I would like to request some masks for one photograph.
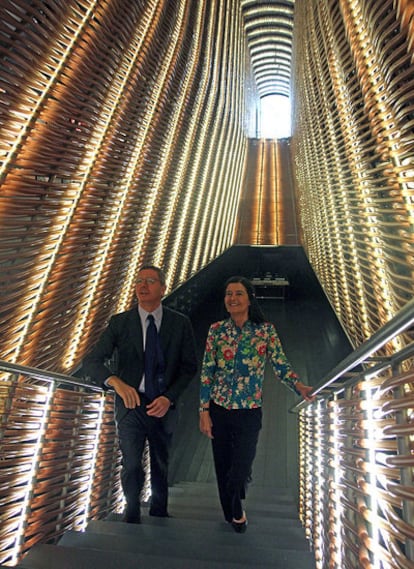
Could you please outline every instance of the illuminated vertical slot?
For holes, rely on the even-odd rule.
[[[204,254],[203,265],[210,260],[208,257],[215,256],[222,251],[220,249],[221,235],[221,228],[215,220],[220,219],[223,214],[222,207],[227,189],[226,184],[226,160],[228,160],[228,150],[229,134],[228,129],[231,125],[228,120],[229,100],[229,87],[226,78],[226,72],[228,69],[232,54],[231,45],[231,12],[227,9],[222,15],[221,22],[223,33],[223,49],[221,52],[221,58],[220,73],[218,74],[217,95],[216,103],[225,122],[220,123],[214,123],[213,131],[210,144],[216,143],[215,151],[217,156],[221,156],[221,159],[216,161],[213,166],[211,174],[211,179],[217,188],[214,193],[214,197],[211,210],[211,220],[215,219],[213,224],[210,220],[210,228],[208,238],[209,245],[208,253]]]
[[[340,413],[337,405],[334,400],[331,413],[333,418],[332,423],[333,451],[332,464],[334,476],[333,502],[332,506],[335,512],[335,521],[334,526],[335,538],[335,554],[334,556],[335,566],[339,568],[342,567],[342,551],[341,528],[341,521],[343,517],[343,503],[340,490],[341,480],[343,478],[344,474],[341,464],[340,457],[343,456],[343,451],[340,434]]]
[[[370,493],[369,498],[370,520],[370,539],[373,544],[379,544],[380,536],[378,514],[378,493],[376,459],[376,449],[377,431],[375,423],[375,389],[369,385],[369,382],[366,378],[366,386],[365,391],[366,399],[363,405],[365,411],[367,422],[366,436],[367,440],[367,456],[369,467],[369,481]],[[381,569],[381,564],[380,559],[376,554],[375,547],[371,547],[373,560],[371,565],[373,569]]]
[[[94,301],[101,277],[104,273],[110,249],[117,234],[119,221],[122,217],[132,182],[135,174],[136,165],[148,127],[148,122],[145,132],[138,141],[131,156],[125,159],[125,173],[122,180],[118,182],[118,199],[114,200],[112,211],[101,221],[103,234],[101,254],[95,261],[85,291],[83,302],[79,302],[79,309],[76,318],[77,325],[73,332],[62,359],[64,369],[71,369],[74,360],[78,355],[78,347],[80,340],[80,330],[87,329],[87,323],[90,309]],[[117,71],[117,78],[103,103],[105,111],[102,115],[102,120],[96,126],[94,134],[94,152],[88,156],[84,166],[85,174],[79,195],[80,200],[89,175],[99,166],[98,156],[110,154],[111,136],[111,125],[116,118],[123,100],[128,82],[135,71],[143,38],[147,36],[149,25],[156,7],[149,5],[149,12],[146,27],[137,30],[130,50],[125,56]],[[124,291],[130,290],[135,273],[135,266],[139,261],[139,254],[143,237],[139,237],[133,245],[133,251],[131,255],[130,269],[124,279]],[[124,294],[119,297],[118,305],[113,309],[117,312],[125,309],[127,301]],[[144,235],[146,231],[142,231],[140,235]],[[62,231],[62,238],[66,232]],[[130,52],[134,54],[129,57]],[[147,203],[148,212],[150,208]]]
[[[307,537],[313,542],[314,540],[313,532],[314,522],[314,511],[313,492],[315,483],[314,476],[315,469],[314,448],[314,421],[313,406],[309,406],[305,412],[304,436],[303,440],[304,444],[304,502]]]
[[[39,465],[41,452],[48,421],[52,398],[55,391],[55,383],[52,382],[45,386],[45,399],[42,408],[42,413],[39,419],[38,430],[33,429],[31,434],[37,438],[33,441],[31,465],[30,471],[27,476],[27,484],[21,508],[21,514],[15,534],[15,544],[11,552],[11,563],[16,564],[19,558],[22,543],[24,542],[24,537],[27,519],[27,516],[32,498],[32,494],[37,482],[37,476]]]
[[[216,124],[215,109],[216,105],[215,96],[220,70],[219,44],[213,41],[213,20],[211,19],[208,37],[209,41],[207,52],[206,68],[210,71],[202,96],[206,101],[206,111],[200,119],[205,125],[199,145],[202,150],[203,159],[200,163],[200,188],[204,189],[205,195],[203,206],[200,212],[200,219],[197,232],[199,236],[204,236],[204,239],[198,237],[192,259],[192,269],[202,266],[210,261],[212,257],[211,250],[212,241],[211,234],[211,226],[212,212],[216,191],[209,189],[214,184],[215,176],[215,167],[217,152],[215,141],[212,132],[212,125]],[[216,37],[221,37],[225,22],[222,12],[225,8],[219,4],[220,13],[217,22]]]
[[[273,153],[273,166],[272,170],[274,174],[274,187],[275,213],[272,230],[273,239],[273,243],[278,245],[282,242],[281,235],[281,229],[283,224],[282,215],[283,217],[282,202],[281,197],[283,188],[281,150],[280,143],[276,140],[272,142]]]
[[[192,116],[188,123],[188,131],[185,144],[184,144],[178,169],[180,173],[177,179],[174,190],[176,199],[171,202],[171,209],[165,234],[165,255],[172,259],[180,259],[180,263],[175,263],[178,283],[183,281],[187,277],[194,259],[195,235],[199,228],[199,223],[193,222],[200,217],[200,208],[203,192],[196,192],[195,198],[193,190],[197,185],[200,165],[202,161],[203,144],[197,145],[194,150],[193,140],[197,137],[196,133],[200,123],[205,118],[200,116],[201,109],[205,94],[206,82],[206,68],[203,66],[203,75],[200,81],[202,88],[199,92]],[[196,63],[200,52],[200,29],[203,12],[201,9],[193,23],[194,35],[194,45],[191,60],[191,72],[188,73],[186,86],[181,97],[179,112],[183,112],[186,100],[186,93],[190,91],[197,67]],[[172,246],[167,244],[169,237],[169,230],[175,220],[175,209],[180,192],[184,186],[187,179],[186,199],[184,208],[181,212],[179,233]],[[183,236],[189,229],[187,243]],[[208,25],[211,26],[211,18]]]
[[[325,516],[323,500],[324,493],[322,490],[325,486],[323,463],[322,448],[324,439],[324,435],[322,425],[322,418],[323,412],[321,408],[322,406],[322,402],[318,400],[316,408],[315,423],[313,436],[313,440],[315,455],[314,473],[313,477],[312,486],[314,490],[314,494],[313,499],[315,511],[314,516],[314,536],[315,550],[319,550],[323,549],[323,540],[324,514]]]
[[[153,263],[160,266],[164,264],[164,258],[168,256],[173,260],[177,258],[177,254],[185,227],[188,209],[191,196],[188,190],[182,193],[186,197],[178,213],[176,209],[177,201],[183,186],[182,179],[188,160],[189,134],[186,145],[182,149],[180,160],[176,167],[179,174],[174,180],[170,187],[168,200],[162,204],[166,221],[159,230],[160,234],[153,259]],[[169,157],[177,144],[179,120],[185,105],[185,94],[191,83],[192,73],[191,71],[184,75],[180,91],[176,94],[177,100],[168,122],[162,125],[163,134],[159,149],[160,154],[163,158],[160,167],[154,177],[153,181],[156,197],[161,193],[165,177],[169,167]],[[172,79],[174,74],[178,47],[183,40],[185,29],[183,25],[184,11],[184,6],[180,6],[181,9],[177,15],[177,19],[174,26],[173,34],[169,41],[168,58],[164,60],[161,67],[163,72],[161,95],[166,86]],[[169,244],[171,227],[175,217],[177,218],[176,235],[174,248]],[[176,269],[173,262],[167,269],[167,277],[170,282],[174,280]],[[194,25],[194,43],[198,45],[199,33],[199,26]],[[154,201],[154,213],[159,214],[160,204]],[[158,123],[159,129],[162,123]]]
[[[92,492],[94,480],[94,476],[100,441],[103,417],[105,406],[105,395],[101,393],[97,415],[95,436],[93,442],[92,458],[89,465],[89,479],[86,494],[86,505],[83,517],[80,521],[80,529],[81,531],[85,530],[89,519],[90,510],[91,506]]]
[[[262,185],[263,175],[264,153],[264,140],[261,140],[259,146],[259,150],[257,158],[256,176],[255,187],[255,198],[253,206],[253,213],[255,213],[254,223],[252,228],[254,231],[254,236],[250,243],[254,244],[259,245],[261,237],[260,223],[261,213],[261,205]]]
[[[210,246],[210,250],[215,257],[220,252],[219,248],[220,236],[220,227],[218,222],[211,223],[211,219],[221,219],[221,216],[226,214],[222,210],[221,205],[224,199],[224,196],[226,189],[224,185],[225,179],[225,166],[228,156],[226,146],[226,133],[222,132],[222,125],[216,124],[214,128],[212,139],[217,141],[216,152],[222,156],[222,160],[215,163],[212,173],[212,179],[215,180],[216,189],[214,193],[212,208],[212,214],[210,220],[210,226],[208,240]],[[206,258],[203,263],[208,262]]]
[[[41,59],[36,53],[36,61],[39,67],[33,75],[39,75],[32,87],[36,89],[37,96],[22,110],[17,104],[12,113],[16,120],[16,135],[9,142],[8,151],[1,163],[0,170],[2,181],[7,180],[7,173],[16,169],[13,163],[17,156],[26,163],[30,162],[33,149],[27,140],[29,133],[36,132],[38,137],[46,128],[44,108],[53,106],[54,90],[65,68],[70,60],[75,46],[87,29],[95,7],[95,3],[91,3],[83,12],[76,12],[57,45],[53,49],[53,63],[46,59],[40,65]],[[36,271],[21,280],[28,291],[37,291],[33,294],[29,293],[31,298],[27,313],[22,321],[23,325],[18,333],[13,361],[22,363],[22,354],[29,344],[28,337],[34,324],[41,300],[47,288],[50,277],[65,231],[62,226],[62,230],[57,232],[42,245],[37,245],[35,267],[41,258],[48,259],[41,271]],[[75,199],[68,208],[63,199],[59,206],[62,213],[62,219],[69,219],[74,209]],[[24,354],[25,358],[30,360],[33,354]],[[31,165],[32,169],[36,172],[39,165]],[[60,218],[57,213],[55,219]],[[26,99],[24,94],[22,100]]]
[[[18,148],[22,145],[22,141],[27,133],[28,129],[32,126],[32,121],[47,98],[58,77],[62,72],[62,70],[70,57],[74,46],[79,40],[85,30],[86,26],[90,24],[90,19],[96,7],[96,2],[92,2],[89,6],[85,8],[83,14],[79,10],[76,14],[77,16],[81,15],[79,21],[72,19],[75,24],[71,31],[73,32],[71,36],[67,35],[65,39],[69,38],[66,44],[59,42],[59,46],[62,51],[60,58],[53,59],[53,73],[43,74],[42,77],[47,79],[40,92],[39,96],[33,99],[34,104],[30,108],[30,113],[22,112],[15,109],[15,116],[24,117],[25,122],[23,128],[19,124],[15,131],[19,134],[14,137],[7,154],[7,159],[2,161],[0,169],[0,175],[3,176],[9,167],[11,162],[14,158]],[[52,70],[52,65],[48,65],[48,70]]]

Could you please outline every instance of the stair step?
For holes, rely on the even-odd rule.
[[[171,488],[169,492],[169,498],[170,502],[177,501],[191,501],[195,506],[197,500],[201,500],[205,503],[215,504],[219,505],[219,498],[217,492],[212,493],[208,493],[204,491],[190,493],[184,488]],[[296,504],[293,499],[283,498],[278,498],[274,496],[249,490],[247,493],[246,499],[250,501],[265,504],[269,506],[287,507],[288,506],[296,508]]]
[[[272,515],[281,516],[286,516],[298,518],[298,512],[297,505],[293,498],[286,493],[286,489],[280,489],[257,487],[251,486],[248,490],[245,503],[248,510],[258,512],[267,512]],[[215,485],[207,483],[181,483],[170,488],[169,493],[169,501],[172,510],[176,505],[197,507],[201,509],[208,508],[220,508],[218,493]]]
[[[249,524],[245,535],[236,534],[231,526],[224,522],[215,483],[189,483],[183,482],[170,489],[170,504],[171,518],[160,518],[148,516],[148,507],[142,507],[142,524],[135,525],[123,523],[119,514],[112,514],[107,521],[90,521],[85,532],[69,531],[64,534],[57,546],[37,544],[33,547],[17,567],[21,569],[238,569],[246,568],[299,569],[315,569],[315,561],[297,514],[295,503],[284,489],[250,487],[246,502]]]
[[[114,534],[100,534],[89,532],[82,532],[70,531],[65,533],[59,544],[69,547],[128,552],[150,555],[154,552],[154,547],[160,550],[168,558],[203,559],[215,560],[219,559],[230,562],[254,563],[257,558],[264,562],[272,563],[286,557],[286,551],[291,552],[294,548],[297,553],[309,554],[309,548],[302,550],[296,549],[298,540],[294,540],[289,549],[280,539],[276,545],[272,544],[273,539],[268,535],[268,544],[265,539],[260,546],[256,541],[259,532],[242,535],[236,534],[230,526],[223,529],[222,536],[205,534],[197,534],[191,531],[191,539],[184,540],[179,531],[162,529],[149,526],[134,527],[136,531],[128,535],[118,533],[115,538]],[[114,539],[107,539],[111,535]]]
[[[270,569],[315,569],[314,562],[294,552],[286,552],[286,556],[269,564],[256,559],[253,563],[238,563],[233,561],[196,559],[170,558],[161,555],[142,555],[138,553],[91,550],[66,547],[58,547],[50,545],[37,545],[27,554],[22,563],[17,566],[18,569],[144,569],[240,569],[244,567]]]
[[[294,499],[289,490],[290,489],[273,486],[261,486],[251,483],[248,487],[247,495],[252,496],[258,499],[264,499],[267,501],[278,503],[294,503]],[[191,495],[196,495],[201,494],[205,496],[218,496],[217,487],[215,483],[203,482],[184,482],[176,482],[169,490],[172,495],[184,493]]]
[[[177,499],[173,499],[169,500],[169,509],[171,514],[181,512],[194,512],[196,519],[204,515],[208,511],[221,518],[223,517],[218,501],[213,501],[206,498],[200,498],[196,500],[190,497]],[[253,499],[248,497],[244,503],[246,511],[251,515],[253,512],[255,515],[270,516],[284,518],[293,518],[298,519],[298,512],[295,505],[287,504],[270,504],[262,502],[258,502]]]
[[[82,549],[61,546],[45,545],[35,545],[19,565],[19,569],[241,569],[243,565],[232,562],[193,559],[187,563],[181,558],[168,558],[161,553],[157,555],[145,555],[136,553],[117,551]],[[289,569],[284,563],[274,565],[267,565],[259,563],[254,563],[254,567],[273,567],[273,569]]]
[[[196,511],[192,508],[177,507],[171,509],[172,518],[165,519],[159,518],[153,518],[146,515],[145,510],[142,511],[142,519],[143,523],[163,523],[169,520],[181,520],[186,523],[190,522],[195,526],[199,524],[206,525],[211,524],[215,525],[225,523],[221,511],[211,510],[206,509],[201,512],[201,510]],[[303,532],[303,527],[297,517],[278,517],[273,514],[265,514],[252,510],[248,510],[247,515],[249,522],[249,526],[259,526],[261,531],[274,534],[275,528],[285,527],[300,528]],[[104,521],[113,522],[122,522],[122,514],[112,514]]]
[[[93,521],[88,524],[87,531],[98,534],[143,536],[145,538],[157,539],[161,537],[182,540],[183,535],[191,535],[191,540],[212,541],[212,548],[217,544],[228,543],[230,533],[230,540],[237,536],[230,525],[224,522],[211,522],[203,520],[198,521],[170,518],[148,522],[147,519],[143,519],[143,523],[139,525],[127,524],[117,522]],[[249,522],[248,528],[239,547],[254,546],[309,551],[309,546],[302,527],[283,524],[268,524],[264,527],[261,520]]]

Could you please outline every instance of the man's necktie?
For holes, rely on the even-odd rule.
[[[158,334],[153,315],[149,314],[147,317],[148,323],[146,335],[144,361],[145,369],[145,393],[150,400],[151,400],[160,395],[158,383],[159,364],[158,359],[159,348],[158,343]]]

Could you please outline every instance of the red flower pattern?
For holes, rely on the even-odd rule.
[[[291,367],[287,359],[273,324],[267,322],[262,324],[255,324],[248,322],[241,330],[235,326],[232,320],[228,319],[211,325],[207,339],[201,375],[200,402],[204,404],[211,400],[228,409],[254,408],[262,406],[262,387],[264,375],[265,363],[269,360],[277,377],[294,390],[293,383],[298,377]]]

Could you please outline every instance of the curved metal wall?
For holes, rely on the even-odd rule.
[[[142,261],[164,266],[171,290],[231,245],[246,148],[246,119],[244,85],[246,50],[240,6],[236,0],[203,2],[192,0],[66,0],[36,0],[32,2],[5,0],[0,7],[1,66],[0,89],[0,250],[1,276],[0,325],[3,332],[0,345],[0,357],[9,361],[70,373],[99,333],[111,313],[128,308],[133,300],[134,277]]]
[[[254,131],[254,119],[248,107],[255,99],[238,0],[65,0],[2,0],[0,7],[0,359],[66,372],[73,370],[110,315],[131,305],[135,273],[143,260],[164,265],[172,289],[232,244],[249,132]],[[293,158],[304,242],[308,256],[337,313],[356,345],[371,335],[413,296],[413,152],[414,32],[412,3],[405,0],[296,0]],[[55,538],[70,527],[81,527],[89,518],[105,515],[121,498],[119,488],[111,483],[119,474],[111,399],[33,382],[1,378],[2,436],[0,562],[15,561],[31,544]]]
[[[112,313],[128,308],[132,304],[135,275],[144,261],[164,266],[171,290],[231,245],[249,128],[244,81],[247,54],[239,1],[157,0],[3,0],[0,9],[0,359],[71,374]],[[56,539],[69,528],[82,529],[89,520],[122,509],[122,494],[119,484],[120,461],[112,409],[112,397],[3,373],[0,382],[1,433],[0,562],[14,564],[34,543]]]
[[[414,44],[413,7],[411,2],[387,0],[329,0],[325,2],[310,0],[296,3],[295,40],[294,103],[295,108],[293,146],[297,190],[304,243],[309,259],[335,310],[354,343],[358,345],[389,320],[413,296],[414,240],[414,95]]]

